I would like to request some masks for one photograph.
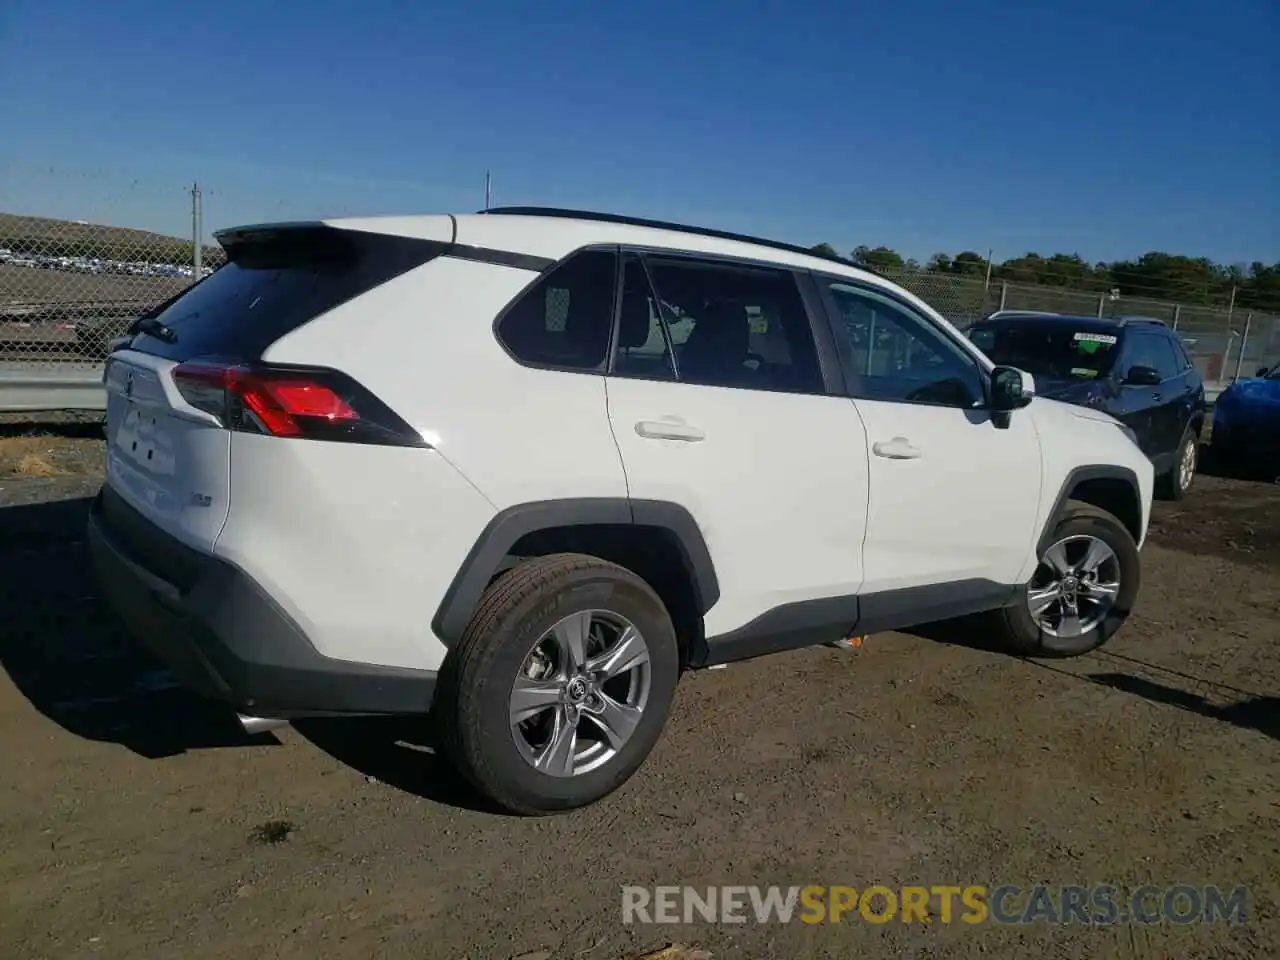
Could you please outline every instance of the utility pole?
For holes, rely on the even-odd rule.
[[[489,171],[486,171],[485,178],[484,208],[486,211],[490,208],[491,192],[491,175]]]
[[[192,226],[193,248],[193,282],[200,281],[203,267],[202,256],[202,193],[197,183],[193,183],[191,192],[192,198]]]

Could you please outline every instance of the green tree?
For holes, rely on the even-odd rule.
[[[951,273],[953,261],[949,254],[943,253],[936,253],[929,259],[925,269],[931,273]]]
[[[988,266],[987,260],[978,253],[971,251],[962,251],[952,260],[950,272],[963,276],[977,278],[985,278]]]
[[[904,270],[904,261],[901,255],[895,251],[884,246],[879,246],[872,248],[860,244],[852,253],[851,258],[855,263],[873,270],[887,272],[898,272]]]

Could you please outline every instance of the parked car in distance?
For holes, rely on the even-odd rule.
[[[1157,319],[1130,317],[1116,319],[1002,310],[968,328],[968,337],[996,364],[1015,366],[1035,375],[1037,394],[1104,411],[1131,428],[1143,452],[1151,459],[1157,476],[1157,493],[1166,499],[1180,500],[1191,486],[1197,470],[1200,437],[1209,411],[1203,381],[1176,333]]]
[[[1035,396],[1032,376],[993,363],[923,301],[875,274],[794,246],[675,224],[571,211],[511,208],[478,214],[371,218],[242,228],[219,233],[228,262],[168,305],[144,315],[106,362],[108,470],[87,534],[103,596],[136,634],[193,687],[236,708],[247,731],[306,715],[434,714],[445,754],[494,804],[528,815],[584,806],[633,776],[661,736],[681,671],[978,613],[1008,648],[1023,655],[1078,656],[1109,641],[1134,607],[1155,474],[1129,432],[1106,414]]]
[[[1246,469],[1264,471],[1272,477],[1280,476],[1280,365],[1270,368],[1259,368],[1255,377],[1236,380],[1221,393],[1215,402],[1211,436],[1211,451],[1220,463],[1237,464]]]

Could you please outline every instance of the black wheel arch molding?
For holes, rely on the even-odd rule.
[[[1067,473],[1051,506],[1046,515],[1036,542],[1037,557],[1051,545],[1056,524],[1071,499],[1080,499],[1075,496],[1080,487],[1092,481],[1120,481],[1127,485],[1133,499],[1132,507],[1137,513],[1132,516],[1124,516],[1124,511],[1115,509],[1118,505],[1085,500],[1116,515],[1137,542],[1141,540],[1143,522],[1141,488],[1136,473],[1130,468],[1116,464],[1086,464],[1074,467]]]
[[[616,525],[638,528],[655,528],[670,536],[678,546],[699,615],[704,615],[719,600],[720,590],[711,554],[698,523],[686,508],[674,502],[620,497],[572,498],[528,502],[504,508],[487,523],[457,571],[430,623],[435,634],[448,648],[458,644],[485,590],[519,541],[530,534],[576,527]]]

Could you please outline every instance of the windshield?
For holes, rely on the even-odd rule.
[[[1047,324],[1030,321],[1015,321],[1002,324],[976,325],[969,330],[969,337],[995,364],[1014,366],[1035,376],[1057,379],[1093,380],[1107,376],[1111,371],[1119,351],[1118,337],[1113,334],[1058,324]]]

